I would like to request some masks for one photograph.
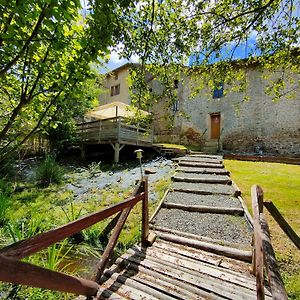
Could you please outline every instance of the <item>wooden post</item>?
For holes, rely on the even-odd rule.
[[[252,268],[253,272],[256,276],[257,299],[262,300],[260,299],[265,299],[264,294],[264,277],[263,273],[264,267],[263,254],[262,241],[260,224],[259,219],[260,213],[264,212],[263,211],[263,190],[258,186],[254,185],[251,189],[252,205],[254,220],[254,244],[252,264]]]
[[[144,183],[144,197],[142,201],[142,246],[147,246],[147,241],[149,233],[149,218],[148,199],[148,177],[146,176],[145,175],[143,179]]]
[[[120,162],[119,161],[120,145],[119,142],[116,142],[114,145],[114,162],[116,163]]]
[[[104,252],[100,261],[97,266],[97,274],[95,280],[96,282],[100,282],[101,277],[103,273],[109,259],[117,242],[119,236],[128,216],[132,207],[127,207],[129,208],[124,209],[120,216],[120,217],[112,234],[110,238],[107,246]]]
[[[271,242],[268,224],[267,223],[263,215],[264,214],[260,214],[260,222],[262,233],[262,240],[264,252],[265,264],[267,270],[268,276],[268,280],[271,288],[272,300],[286,300],[288,299],[286,291],[276,262],[275,255]]]
[[[275,220],[282,229],[286,234],[299,250],[300,250],[300,238],[287,222],[283,217],[276,207],[273,203],[274,202],[264,202],[264,205]]]

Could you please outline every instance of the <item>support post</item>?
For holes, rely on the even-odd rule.
[[[144,189],[144,197],[142,201],[142,246],[147,246],[148,242],[149,228],[149,218],[148,199],[148,177],[146,176],[143,177]]]
[[[114,144],[114,162],[117,163],[119,162],[120,144],[117,142]]]

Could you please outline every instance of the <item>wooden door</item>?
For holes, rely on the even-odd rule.
[[[219,139],[220,135],[220,128],[221,118],[220,114],[215,114],[211,115],[211,139]]]

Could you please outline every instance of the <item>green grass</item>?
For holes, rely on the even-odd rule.
[[[242,191],[242,196],[251,212],[251,201],[250,190],[252,185],[256,184],[261,186],[264,191],[264,200],[272,201],[287,221],[299,236],[300,232],[300,166],[284,164],[260,162],[252,162],[225,160],[225,167],[231,172],[231,176],[234,181]],[[281,271],[290,299],[300,299],[300,252],[285,235],[277,224],[265,209],[264,211],[269,223],[272,241]]]

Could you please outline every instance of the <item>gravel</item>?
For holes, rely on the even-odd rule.
[[[154,220],[154,225],[160,226],[197,235],[239,244],[250,245],[252,236],[251,231],[245,219],[245,218],[237,216],[231,216],[219,214],[188,212],[177,209],[161,209]]]
[[[179,172],[190,173],[194,173],[211,174],[222,174],[226,175],[230,173],[226,169],[220,168],[207,168],[187,167],[181,166],[176,170]]]
[[[208,179],[225,180],[229,181],[231,180],[229,176],[220,175],[212,174],[206,174],[192,173],[180,172],[176,172],[175,177],[189,178],[204,179]]]
[[[196,183],[176,182],[172,183],[172,188],[175,190],[185,191],[199,193],[219,194],[232,195],[236,192],[236,190],[233,186],[229,185],[221,184]]]
[[[100,193],[104,190],[109,190],[117,188],[119,190],[126,190],[132,188],[141,177],[140,167],[135,167],[135,168],[118,171],[114,171],[102,172],[101,170],[96,172],[91,172],[91,170],[81,168],[75,169],[72,175],[68,175],[66,179],[70,180],[72,182],[65,185],[65,189],[73,192],[77,201],[87,201],[91,196],[95,196],[95,192]],[[170,178],[174,170],[173,161],[162,158],[157,160],[151,161],[143,164],[143,169],[150,169],[156,173],[148,175],[149,185],[149,201],[157,201],[157,196],[151,189],[152,184],[164,178]]]
[[[223,195],[202,195],[190,193],[178,192],[169,192],[166,197],[165,200],[166,204],[168,202],[187,205],[192,205],[222,207],[230,207],[234,208],[238,207],[242,207],[239,200],[237,198],[229,196]]]
[[[182,162],[199,162],[212,163],[216,164],[217,163],[222,163],[222,160],[218,159],[205,158],[197,157],[187,156],[185,157],[179,158],[178,160]]]

